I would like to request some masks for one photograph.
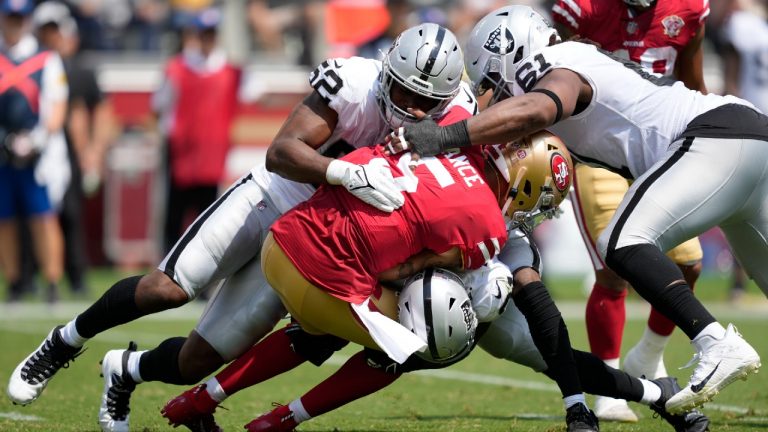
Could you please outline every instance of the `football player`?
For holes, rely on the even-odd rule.
[[[702,44],[705,28],[704,22],[709,13],[709,1],[705,0],[558,0],[553,6],[552,11],[555,27],[563,39],[585,39],[622,58],[638,63],[648,72],[678,78],[690,89],[706,93],[702,68]],[[627,293],[628,283],[605,266],[595,248],[596,241],[609,222],[629,186],[627,180],[620,175],[604,169],[578,164],[571,198],[577,222],[594,267],[595,279],[586,307],[586,322],[591,351],[611,366],[618,368],[625,317],[624,303]],[[667,376],[663,360],[663,350],[675,326],[670,320],[652,308],[643,337],[627,354],[623,368],[632,375],[653,378]],[[701,270],[702,249],[697,239],[691,239],[669,251],[669,256],[680,268],[691,290]],[[595,401],[595,413],[601,420],[634,421],[638,420],[625,401],[599,397]]]
[[[105,383],[99,418],[103,431],[128,431],[130,394],[139,382],[152,381],[191,385],[241,354],[272,329],[285,312],[277,295],[268,286],[259,266],[258,249],[275,219],[315,192],[312,184],[342,184],[355,196],[381,210],[390,212],[402,205],[404,198],[388,170],[376,165],[360,165],[332,158],[336,155],[380,142],[390,130],[414,119],[407,108],[426,110],[437,119],[465,118],[476,111],[476,103],[467,84],[460,81],[464,66],[459,45],[450,30],[429,23],[406,30],[397,41],[398,55],[391,63],[357,58],[327,60],[310,73],[312,91],[292,112],[268,149],[266,165],[254,168],[197,218],[155,271],[147,275],[131,277],[117,282],[98,301],[67,324],[54,328],[37,349],[20,362],[10,377],[7,392],[13,402],[26,405],[36,400],[55,373],[78,355],[86,341],[101,332],[152,313],[186,304],[205,288],[224,281],[190,336],[168,339],[150,351],[137,351],[132,343],[127,350],[108,351],[101,365]]]
[[[611,56],[592,45],[576,42],[558,43],[558,34],[541,16],[528,7],[512,6],[494,11],[477,24],[467,45],[466,63],[475,91],[493,90],[493,104],[477,116],[442,128],[428,119],[392,133],[389,144],[393,152],[406,149],[425,155],[468,145],[510,141],[545,128],[559,135],[576,159],[611,169],[636,179],[596,245],[605,263],[664,315],[670,318],[692,341],[699,361],[687,386],[665,403],[668,410],[675,413],[705,403],[730,383],[758,370],[761,358],[731,324],[725,329],[692,294],[678,267],[662,252],[714,226],[720,226],[747,272],[768,295],[768,269],[764,265],[768,257],[768,194],[768,178],[764,174],[768,156],[768,118],[754,109],[747,101],[731,96],[705,95],[642,70],[637,64]]]
[[[526,235],[534,223],[555,211],[570,187],[570,158],[561,141],[541,132],[520,146],[509,146],[498,153],[498,146],[489,149],[489,158],[503,175],[502,188],[491,188],[498,192],[499,202],[514,222],[513,234],[500,257],[507,265],[493,259],[480,268],[463,274],[464,285],[470,288],[472,306],[480,323],[477,334],[479,345],[494,356],[525,365],[553,377],[557,376],[547,365],[534,342],[525,318],[508,296],[510,281],[518,287],[527,277],[541,284],[538,274],[538,258]],[[426,368],[445,367],[462,359],[467,355],[459,355],[446,362],[425,362],[413,357],[401,365],[369,350],[355,355],[335,374],[300,398],[263,415],[246,426],[251,431],[289,431],[305,420],[329,411],[387,386],[405,372]],[[290,355],[274,357],[282,336],[278,332],[271,335],[206,383],[185,392],[164,406],[163,414],[174,425],[185,425],[196,431],[217,431],[218,427],[201,427],[215,424],[211,416],[218,404],[236,392],[273,376],[276,369],[287,370],[306,360],[297,355],[307,343],[281,349]],[[707,429],[708,418],[697,412],[675,417],[664,410],[664,401],[679,389],[674,379],[666,378],[652,382],[636,379],[606,365],[590,354],[572,351],[574,361],[586,390],[595,393],[626,397],[648,404],[680,431],[699,432]],[[569,431],[597,430],[597,424],[589,425],[590,415],[581,403],[568,410],[567,423]],[[442,346],[445,339],[427,320],[426,325],[434,330],[425,333],[431,336],[430,348]],[[318,364],[331,353],[317,345],[312,362]],[[437,283],[432,284],[427,273],[422,284],[435,292]],[[507,264],[515,268],[514,277]],[[433,316],[443,316],[438,310]],[[546,302],[539,308],[546,310]]]

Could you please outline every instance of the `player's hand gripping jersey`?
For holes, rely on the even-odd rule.
[[[310,74],[309,83],[327,102],[329,107],[338,113],[338,121],[330,138],[316,150],[329,157],[337,157],[358,148],[373,145],[382,141],[390,129],[383,116],[377,95],[380,90],[379,76],[382,66],[381,61],[356,57],[346,59],[330,59],[323,62]],[[288,180],[266,170],[261,164],[252,171],[255,180],[268,194],[279,210],[283,213],[311,196],[315,189],[312,185],[300,183]],[[448,124],[477,113],[477,103],[468,85],[462,81],[460,91],[456,96],[434,120]]]
[[[553,19],[581,37],[598,42],[603,49],[614,53],[619,57],[641,64],[644,69],[667,76],[673,75],[678,54],[686,47],[702,26],[710,11],[709,0],[660,0],[649,10],[638,13],[619,0],[558,0],[553,8]]]
[[[379,211],[357,199],[342,187],[322,186],[312,198],[284,215],[272,227],[275,239],[296,267],[308,281],[345,301],[360,303],[373,294],[378,274],[406,261],[410,257],[426,250],[441,254],[456,246],[460,250],[464,269],[477,269],[500,251],[507,238],[506,226],[494,194],[483,179],[484,162],[480,147],[471,147],[457,152],[422,158],[412,172],[408,166],[411,161],[410,153],[385,157],[381,146],[358,149],[343,159],[358,164],[379,163],[391,170],[405,194],[405,205],[390,214]]]

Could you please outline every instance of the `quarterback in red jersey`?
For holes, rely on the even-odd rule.
[[[442,154],[435,157],[420,159],[415,168],[410,169],[411,155],[385,156],[381,146],[358,149],[343,158],[353,163],[370,163],[390,171],[405,194],[405,205],[390,214],[362,205],[346,190],[338,187],[322,186],[311,199],[288,212],[275,223],[263,249],[262,267],[271,286],[277,291],[286,307],[307,332],[318,334],[328,333],[374,349],[382,349],[393,359],[402,361],[420,347],[407,341],[414,335],[393,320],[381,320],[382,314],[363,306],[370,297],[374,303],[381,297],[378,280],[399,279],[434,265],[462,270],[479,268],[500,251],[507,239],[506,225],[494,193],[485,181],[486,164],[480,149]],[[401,332],[400,338],[379,338],[378,325],[383,333]],[[395,310],[384,310],[377,304],[382,313],[388,315]]]
[[[619,57],[638,63],[644,71],[676,78],[692,89],[707,93],[703,78],[701,45],[705,27],[704,21],[709,14],[709,0],[558,0],[551,11],[557,29],[563,39],[574,37],[586,39]],[[576,169],[572,199],[578,224],[593,263],[596,280],[586,306],[586,321],[591,350],[597,356],[613,367],[618,367],[625,317],[624,301],[629,284],[610,270],[600,258],[595,246],[598,237],[607,225],[629,187],[628,182],[621,176],[603,169],[580,164]],[[654,378],[667,375],[663,361],[664,346],[675,326],[672,322],[653,308],[644,335],[628,353],[624,360],[624,369],[632,375]],[[698,240],[694,238],[683,243],[670,251],[669,256],[681,269],[689,285],[693,287],[699,273],[703,254]],[[624,401],[598,397],[595,402],[595,412],[601,420],[637,421],[637,417]]]

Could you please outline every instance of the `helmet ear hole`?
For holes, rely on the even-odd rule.
[[[532,185],[531,181],[526,179],[523,189],[523,193],[528,196],[530,197],[532,194]]]
[[[520,46],[519,46],[515,54],[515,56],[513,62],[515,64],[522,60],[523,56],[523,52],[524,50],[522,45]]]

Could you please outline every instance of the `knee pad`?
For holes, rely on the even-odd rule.
[[[343,339],[330,335],[313,335],[306,332],[297,323],[292,323],[286,327],[285,331],[291,342],[294,352],[303,357],[308,361],[316,366],[322,365],[335,352],[346,346],[349,342]]]

